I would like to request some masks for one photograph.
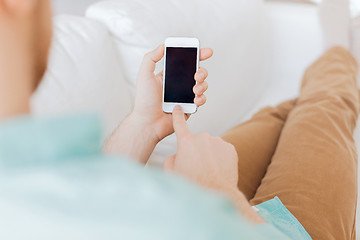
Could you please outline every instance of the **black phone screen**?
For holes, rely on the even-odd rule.
[[[196,83],[194,77],[197,69],[197,48],[168,47],[166,48],[165,79],[165,85],[164,102],[183,103],[194,103],[195,95],[193,91],[193,88]]]

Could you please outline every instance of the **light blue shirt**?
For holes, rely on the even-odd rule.
[[[281,203],[278,198],[257,206],[257,210],[268,223],[255,226],[245,220],[225,197],[197,186],[180,177],[167,174],[155,169],[147,169],[125,158],[103,155],[101,151],[101,124],[96,116],[83,116],[44,120],[25,117],[2,122],[0,126],[0,239],[42,240],[73,239],[95,239],[178,240],[191,239],[202,240],[223,239],[227,240],[250,239],[311,239],[301,225]]]

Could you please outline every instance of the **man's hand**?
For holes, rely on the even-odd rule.
[[[178,105],[173,112],[173,123],[178,143],[178,150],[177,154],[166,159],[164,166],[164,170],[175,172],[186,177],[195,182],[207,188],[224,193],[234,202],[239,212],[255,223],[262,223],[264,222],[258,214],[254,212],[243,194],[237,189],[238,175],[238,158],[237,153],[232,145],[224,141],[218,137],[213,137],[206,133],[195,135],[190,132],[187,125],[184,113]]]
[[[174,132],[172,120],[172,115],[164,113],[162,109],[162,91],[163,77],[162,73],[154,74],[156,63],[162,59],[164,55],[164,46],[162,45],[145,55],[143,60],[138,77],[135,104],[134,110],[122,123],[110,138],[103,149],[108,153],[125,155],[135,160],[146,163],[158,142]],[[193,89],[196,96],[194,101],[197,106],[205,105],[206,99],[203,93],[209,88],[205,81],[208,75],[207,70],[201,67],[196,73],[194,77],[197,83]],[[210,49],[201,49],[200,54],[200,60],[205,60],[211,57],[214,52]]]
[[[177,154],[166,159],[164,166],[165,170],[174,171],[191,179],[199,184],[211,189],[221,191],[235,189],[237,188],[238,174],[237,168],[238,166],[238,157],[233,145],[227,143],[218,137],[213,137],[206,133],[196,135],[191,133],[187,125],[184,113],[178,105],[174,110],[173,115],[173,122],[178,144],[178,150]]]
[[[136,93],[135,106],[132,114],[145,125],[150,127],[153,131],[155,137],[160,141],[174,132],[172,121],[172,115],[163,112],[162,107],[163,76],[163,71],[156,75],[154,74],[156,63],[162,59],[164,55],[164,44],[145,55],[138,77]],[[196,73],[194,77],[197,83],[194,87],[193,90],[196,96],[193,102],[198,106],[203,106],[206,102],[206,98],[204,94],[208,87],[206,80],[208,73],[205,68],[200,68]],[[212,49],[200,49],[200,60],[202,61],[210,58],[213,53]]]

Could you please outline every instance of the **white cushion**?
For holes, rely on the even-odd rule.
[[[352,48],[352,52],[355,57],[360,65],[360,15],[353,19],[352,30],[352,43],[351,41]],[[360,85],[360,75],[359,77],[359,87]]]
[[[207,93],[209,103],[190,119],[190,127],[195,132],[207,131],[214,135],[219,135],[244,116],[247,111],[252,107],[265,88],[264,67],[264,53],[266,38],[262,29],[263,15],[261,0],[221,0],[175,0],[171,1],[165,0],[113,0],[111,1],[102,1],[90,7],[87,11],[87,16],[103,22],[114,36],[118,50],[124,64],[124,70],[127,81],[131,84],[134,94],[136,77],[143,55],[147,52],[164,42],[165,38],[171,36],[194,36],[199,38],[203,47],[212,47],[215,53],[213,59],[200,65],[207,67],[210,73],[208,80],[210,87]],[[160,63],[158,70],[162,67]]]
[[[252,109],[248,117],[264,105],[273,105],[288,99],[298,97],[300,84],[305,71],[314,61],[324,53],[322,29],[318,15],[318,7],[314,5],[293,3],[275,2],[265,4],[266,8],[268,35],[267,40],[270,44],[270,48],[268,52],[268,58],[266,75],[269,83],[266,90],[259,101],[258,107]]]
[[[48,70],[42,84],[33,99],[33,112],[37,115],[92,112],[97,113],[101,116],[104,123],[105,137],[107,137],[129,112],[131,108],[131,100],[122,73],[120,66],[120,62],[114,49],[112,40],[109,36],[108,32],[104,26],[96,21],[80,17],[66,16],[60,16],[55,18],[54,27],[55,31]]]

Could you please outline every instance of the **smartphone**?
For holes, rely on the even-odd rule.
[[[199,40],[196,38],[177,38],[174,37],[165,39],[164,73],[163,74],[163,111],[167,113],[172,113],[175,106],[180,105],[186,114],[191,114],[196,113],[197,107],[194,102],[195,96],[193,89],[196,83],[195,78],[195,74],[199,67]]]

